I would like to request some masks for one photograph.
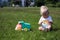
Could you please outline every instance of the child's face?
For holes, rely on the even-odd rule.
[[[48,12],[44,12],[43,15],[44,18],[46,18],[50,15],[49,14]]]

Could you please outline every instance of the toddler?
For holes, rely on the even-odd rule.
[[[39,30],[44,31],[50,31],[52,27],[51,28],[52,24],[52,21],[53,23],[52,18],[49,14],[48,8],[45,6],[41,6],[40,10],[41,14],[41,17],[38,23],[40,25]]]

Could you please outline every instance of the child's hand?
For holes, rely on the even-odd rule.
[[[43,22],[37,24],[42,25]]]

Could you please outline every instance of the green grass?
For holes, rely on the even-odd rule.
[[[40,17],[39,9],[41,8],[36,8],[38,7],[34,8],[0,8],[0,40],[60,40],[60,8],[49,8],[50,15],[53,17],[53,21],[56,26],[53,25],[54,30],[55,28],[57,29],[50,32],[43,32],[38,30],[39,24],[38,26],[38,22]],[[15,27],[19,20],[25,20],[23,21],[27,22],[31,24],[31,27],[32,31],[25,32],[21,31],[15,31]]]

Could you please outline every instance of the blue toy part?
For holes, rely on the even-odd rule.
[[[22,24],[22,29],[27,28],[28,29],[32,28],[31,27],[29,23],[26,23]]]
[[[24,22],[25,21],[20,21],[17,23],[23,24]]]
[[[30,29],[31,27],[29,23],[23,23],[25,24],[25,28],[26,28]]]
[[[24,29],[25,28],[25,24],[23,23],[22,25],[22,29]]]
[[[22,29],[27,28],[29,31],[31,27],[30,23],[25,23],[24,21],[20,21],[18,22],[22,25]]]

